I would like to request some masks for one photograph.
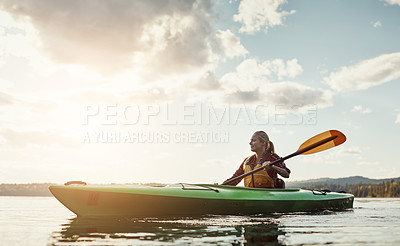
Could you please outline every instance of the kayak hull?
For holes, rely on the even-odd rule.
[[[281,212],[306,212],[326,210],[340,210],[352,208],[354,196],[350,194],[304,190],[300,189],[259,189],[218,185],[193,185],[181,184],[176,186],[162,187],[136,186],[93,186],[89,185],[51,186],[49,188],[53,195],[70,210],[79,216],[99,217],[97,216],[120,217],[187,216],[214,214],[215,215],[242,215]]]

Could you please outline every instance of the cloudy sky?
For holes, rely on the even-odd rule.
[[[268,133],[279,155],[284,156],[294,152],[307,139],[321,132],[332,129],[341,130],[347,137],[347,142],[337,148],[311,155],[295,157],[285,162],[292,171],[290,180],[359,175],[374,178],[399,177],[400,170],[398,150],[400,133],[400,0],[369,0],[311,1],[259,0],[225,1],[219,0],[121,1],[97,0],[91,1],[1,0],[0,8],[0,183],[54,182],[61,183],[71,180],[82,180],[95,183],[164,182],[220,183],[231,176],[246,156],[250,155],[249,140],[254,131],[263,130]]]

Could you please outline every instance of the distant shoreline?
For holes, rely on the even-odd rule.
[[[0,184],[0,196],[47,196],[45,197],[52,196],[52,195],[49,190],[48,187],[52,185],[56,185],[53,183],[32,183],[30,184]]]
[[[15,184],[3,183],[1,184],[0,185],[0,196],[37,196],[48,197],[52,196],[51,192],[49,191],[48,187],[52,185],[61,185],[63,184],[49,183],[37,183]],[[164,184],[156,183],[147,183],[143,184],[135,183],[130,183],[128,184],[143,185],[162,185]],[[111,184],[114,185],[125,185],[123,184]],[[101,184],[104,185],[108,185],[106,184]]]
[[[340,178],[337,179],[325,178],[301,181],[286,182],[286,188],[301,188],[315,190],[327,190],[339,192],[344,191],[352,194],[356,197],[400,197],[400,177],[396,178],[380,179],[371,179],[359,176],[352,176],[354,177]],[[48,188],[49,186],[58,184],[52,183],[41,183],[19,184],[4,184],[0,184],[0,196],[35,196],[50,197],[52,195]],[[143,185],[164,185],[166,184],[154,183],[146,183],[142,184],[138,183],[130,183],[128,184]],[[125,185],[123,184],[114,184],[111,185]]]

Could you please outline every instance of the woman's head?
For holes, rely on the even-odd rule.
[[[275,151],[273,143],[270,141],[268,135],[263,131],[256,131],[252,136],[250,144],[252,152],[256,152],[260,150],[264,151],[268,151],[272,153],[276,152]]]

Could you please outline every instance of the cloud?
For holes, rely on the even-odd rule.
[[[275,59],[271,61],[265,61],[260,63],[255,59],[245,59],[242,63],[238,65],[235,72],[228,73],[223,76],[220,80],[221,84],[227,92],[240,91],[253,91],[263,85],[275,80],[280,80],[286,78],[293,78],[297,76],[303,72],[302,67],[298,64],[298,60],[296,59],[285,61],[281,59]]]
[[[12,106],[14,110],[17,107],[21,107],[27,109],[28,109],[32,112],[37,113],[46,113],[52,111],[57,108],[57,104],[51,101],[46,100],[42,100],[30,101],[22,100],[16,97],[6,93],[0,92],[0,106]]]
[[[368,114],[372,112],[371,109],[367,108],[364,109],[363,106],[359,105],[356,105],[356,107],[355,105],[351,111],[352,112],[358,112],[362,114]]]
[[[125,93],[122,94],[123,98],[126,103],[136,103],[134,104],[142,103],[146,103],[165,102],[173,99],[174,93],[167,93],[167,89],[160,87],[153,87],[143,90],[139,90],[129,91]]]
[[[95,104],[106,105],[127,104],[132,103],[136,104],[147,103],[153,103],[167,101],[172,99],[172,93],[167,93],[165,88],[156,86],[151,86],[140,89],[133,90],[129,90],[122,92],[107,92],[96,90],[86,90],[80,91],[76,93],[69,98],[71,102],[76,102],[82,104]]]
[[[243,56],[249,53],[248,52],[242,45],[241,46],[240,39],[236,36],[229,30],[224,31],[220,30],[219,29],[216,33],[217,38],[222,49],[224,53],[228,58],[232,58],[238,56]]]
[[[7,94],[6,93],[0,92],[0,106],[5,105],[11,105],[15,103],[15,99],[11,96]]]
[[[8,13],[1,11],[2,4],[0,1],[0,47],[2,47],[0,59],[0,65],[4,64],[6,59],[11,57],[16,58],[23,58],[30,61],[35,60],[38,56],[36,49],[39,44],[37,37],[37,33],[31,24],[27,23],[17,22],[13,21],[13,19]]]
[[[260,102],[261,98],[259,89],[256,89],[252,91],[241,91],[239,90],[225,96],[225,98],[227,102],[246,103],[255,103]]]
[[[23,148],[29,146],[54,146],[56,145],[66,147],[72,147],[76,146],[77,142],[69,138],[65,137],[53,132],[31,131],[27,131],[23,132],[10,129],[0,129],[0,137],[4,140],[0,142],[4,142],[5,146],[10,146],[19,148]]]
[[[213,55],[211,43],[212,30],[211,26],[212,8],[210,1],[166,1],[147,0],[143,1],[110,1],[106,0],[84,1],[63,1],[41,0],[36,1],[22,0],[17,2],[10,0],[5,0],[0,2],[0,8],[9,13],[16,19],[31,22],[38,32],[43,51],[54,60],[61,63],[83,65],[104,73],[113,73],[123,70],[132,69],[136,70],[148,68],[147,64],[152,64],[152,70],[149,74],[157,70],[160,74],[183,73],[188,73],[201,69],[213,61]]]
[[[396,124],[400,124],[400,113],[398,114],[397,115],[395,122]]]
[[[44,100],[40,100],[38,101],[37,101],[26,103],[25,104],[31,111],[35,113],[42,114],[48,113],[56,110],[58,107],[57,103],[53,101]]]
[[[382,27],[382,25],[380,21],[376,21],[376,22],[371,23],[374,28]]]
[[[285,11],[280,11],[280,6],[288,2],[285,0],[242,0],[239,6],[238,14],[233,16],[233,20],[242,24],[242,26],[239,30],[239,32],[244,33],[253,34],[263,28],[266,32],[271,27],[283,25],[283,21],[285,17],[296,12],[293,10],[289,12]]]
[[[277,59],[270,61],[258,62],[254,59],[246,59],[237,67],[235,72],[225,74],[220,80],[221,88],[224,94],[225,101],[240,103],[259,103],[271,105],[278,105],[289,110],[304,109],[310,107],[318,107],[322,108],[332,105],[332,97],[333,93],[325,90],[312,88],[295,82],[280,80],[286,78],[292,79],[301,74],[302,68],[298,63],[297,59],[285,61],[281,59]]]
[[[400,7],[400,0],[382,0],[385,2],[391,5],[399,5]]]
[[[392,53],[390,54],[386,54],[370,59],[362,61],[355,65],[347,67],[342,67],[340,71],[336,72],[332,72],[329,76],[324,78],[324,80],[333,90],[342,91],[363,90],[400,78],[400,53]]]
[[[70,100],[81,104],[115,104],[120,102],[118,96],[112,93],[99,91],[92,89],[94,90],[82,90],[69,97]]]
[[[361,155],[362,152],[361,152],[360,148],[356,147],[350,147],[346,148],[341,148],[339,152],[340,154],[353,155]]]
[[[226,101],[238,103],[257,103],[265,105],[271,105],[278,106],[282,109],[291,110],[298,110],[310,108],[324,108],[332,105],[332,93],[321,89],[316,89],[293,82],[281,82],[277,83],[272,83],[267,86],[263,86],[252,91],[244,91],[238,90],[226,95]]]
[[[265,92],[262,98],[268,102],[273,105],[279,105],[283,106],[288,109],[293,109],[313,107],[323,108],[333,105],[332,101],[332,97],[333,93],[325,90],[312,88],[295,82],[282,82],[278,83],[274,83],[267,87]]]
[[[193,88],[199,90],[207,91],[219,89],[220,88],[220,84],[216,78],[215,77],[214,73],[210,72],[208,72],[205,74],[197,80],[197,84],[196,82],[192,87]]]

